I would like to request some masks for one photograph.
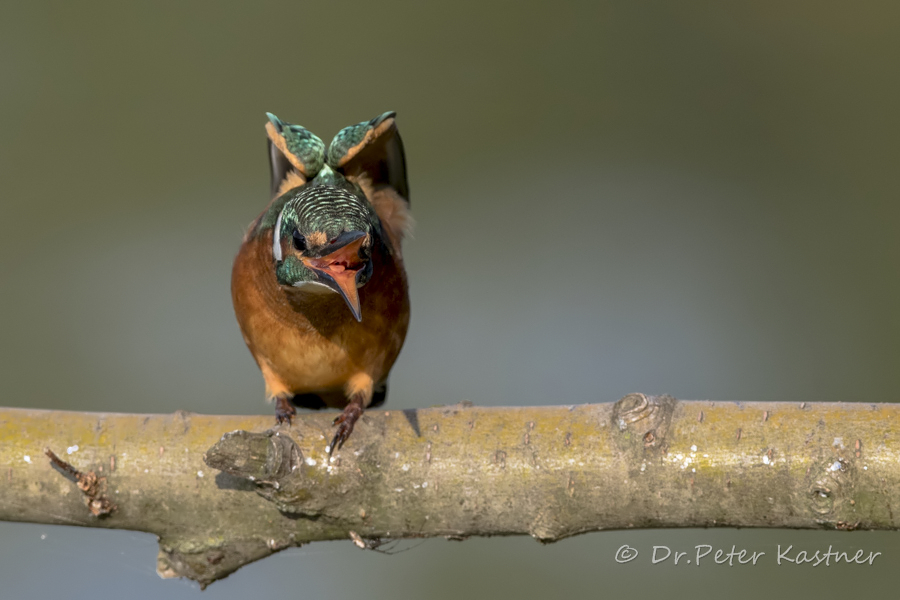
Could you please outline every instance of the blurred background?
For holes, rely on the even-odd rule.
[[[395,109],[406,149],[417,231],[406,251],[414,312],[409,337],[392,376],[387,408],[412,408],[470,400],[479,405],[563,404],[612,401],[629,392],[668,393],[685,400],[900,401],[900,174],[900,7],[896,3],[782,2],[723,3],[489,2],[458,1],[441,3],[6,2],[0,11],[0,405],[94,411],[272,414],[263,399],[263,381],[234,323],[229,291],[230,268],[244,228],[269,200],[264,111],[305,126],[327,141],[342,127]],[[292,549],[243,569],[204,592],[204,598],[245,598],[262,590],[311,598],[634,597],[740,598],[843,595],[896,582],[900,533],[754,530],[662,530],[593,533],[544,547],[526,537],[425,542],[395,556],[359,551],[348,540]],[[0,594],[4,599],[66,597],[195,598],[196,584],[157,578],[153,535],[0,522]],[[613,561],[623,543],[647,552],[653,544],[687,550],[698,543],[768,552],[758,566],[689,568]],[[776,545],[884,552],[873,566],[774,566]]]

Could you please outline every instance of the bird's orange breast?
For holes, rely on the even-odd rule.
[[[246,239],[235,260],[232,275],[232,294],[235,312],[245,341],[265,377],[268,397],[308,393],[340,391],[352,377],[364,372],[376,383],[385,380],[402,347],[409,321],[409,303],[406,277],[401,260],[382,247],[372,255],[373,273],[369,282],[359,290],[362,321],[357,322],[341,297],[328,290],[311,292],[282,287],[276,279],[269,233]],[[342,394],[329,394],[325,397],[343,398]]]

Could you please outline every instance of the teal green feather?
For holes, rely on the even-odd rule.
[[[322,140],[310,131],[301,126],[292,124],[282,121],[271,113],[265,113],[278,132],[284,138],[287,149],[300,160],[306,171],[307,176],[313,177],[321,170],[325,160],[325,146]]]
[[[364,140],[367,132],[377,127],[387,119],[396,116],[396,112],[388,111],[377,117],[342,129],[334,138],[329,147],[327,161],[332,168],[337,168],[350,149],[356,146]]]
[[[305,235],[317,231],[325,232],[329,237],[335,237],[344,231],[375,231],[379,237],[383,235],[382,226],[372,206],[359,188],[329,167],[325,165],[316,178],[303,186],[290,190],[274,200],[256,222],[252,231],[252,238],[267,234],[275,225],[279,216],[283,211],[280,238],[289,239],[295,228]]]
[[[276,277],[279,284],[291,286],[302,281],[313,281],[317,279],[316,275],[294,256],[288,256],[281,262],[277,263],[276,268]]]
[[[295,230],[305,236],[315,233],[324,233],[328,239],[333,239],[345,232],[362,231],[370,234],[377,243],[385,245],[392,252],[374,208],[358,185],[346,179],[336,166],[349,150],[363,141],[367,133],[380,125],[386,120],[395,116],[395,112],[387,112],[375,118],[343,129],[336,135],[329,148],[327,164],[324,144],[319,138],[301,126],[283,122],[271,113],[266,113],[278,134],[284,138],[287,149],[301,161],[310,179],[306,184],[288,191],[275,199],[254,225],[251,237],[270,236],[281,215],[281,228],[276,234],[280,240],[291,241]],[[315,280],[317,276],[291,254],[276,264],[276,277],[281,285],[294,285],[299,282]]]
[[[250,238],[254,239],[273,228],[279,215],[287,202],[291,197],[290,192],[279,197],[272,201],[265,211],[256,221],[252,227]]]
[[[328,185],[336,187],[343,187],[348,188],[351,186],[342,175],[335,171],[328,165],[324,165],[312,181],[313,184],[324,185]]]
[[[286,239],[297,229],[301,234],[306,235],[316,232],[324,232],[330,240],[343,232],[354,231],[364,231],[369,232],[377,228],[380,236],[380,223],[374,209],[359,188],[326,166],[320,173],[323,177],[318,177],[308,184],[285,194],[290,197],[284,206],[282,214],[282,227],[281,236]]]
[[[284,243],[291,241],[295,231],[307,238],[314,233],[324,233],[327,240],[331,240],[346,232],[359,231],[369,234],[375,243],[384,244],[384,236],[381,224],[373,208],[359,188],[325,165],[320,175],[324,175],[305,185],[291,190],[277,200],[282,203],[280,231],[275,232]],[[280,284],[292,286],[304,281],[316,281],[319,277],[294,256],[288,253],[276,266],[276,276]],[[309,247],[308,256],[325,255],[330,251],[328,244],[317,247]]]

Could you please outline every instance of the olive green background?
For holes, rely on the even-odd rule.
[[[265,110],[312,129],[327,141],[340,128],[395,109],[406,148],[417,231],[407,250],[413,309],[410,335],[392,376],[388,408],[413,408],[468,400],[481,405],[554,404],[611,401],[628,392],[668,393],[687,400],[900,401],[900,168],[900,10],[894,2],[599,3],[534,2],[372,3],[37,2],[5,2],[0,15],[0,405],[97,411],[267,413],[261,377],[242,342],[229,304],[230,267],[244,228],[268,200],[268,170],[263,128]],[[348,540],[289,550],[243,569],[205,591],[203,598],[246,598],[270,593],[293,598],[685,597],[718,598],[871,596],[896,584],[900,534],[742,530],[662,530],[593,533],[544,547],[527,538],[430,540],[394,556],[356,550]],[[155,539],[148,534],[0,523],[0,598],[195,598],[196,584],[157,579]],[[654,544],[690,551],[696,544],[767,552],[756,566],[650,564]],[[775,566],[777,544],[802,549],[880,551],[874,566]],[[638,560],[620,566],[613,557],[624,543],[640,550]]]

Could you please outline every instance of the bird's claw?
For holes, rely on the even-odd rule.
[[[334,419],[333,425],[339,425],[335,435],[328,447],[328,452],[330,456],[335,450],[340,448],[349,437],[352,432],[356,422],[362,414],[362,409],[357,403],[352,403],[345,407],[342,413]]]
[[[290,426],[292,422],[292,418],[296,415],[296,410],[288,398],[278,397],[276,401],[275,415],[277,424],[279,425],[285,422]]]

